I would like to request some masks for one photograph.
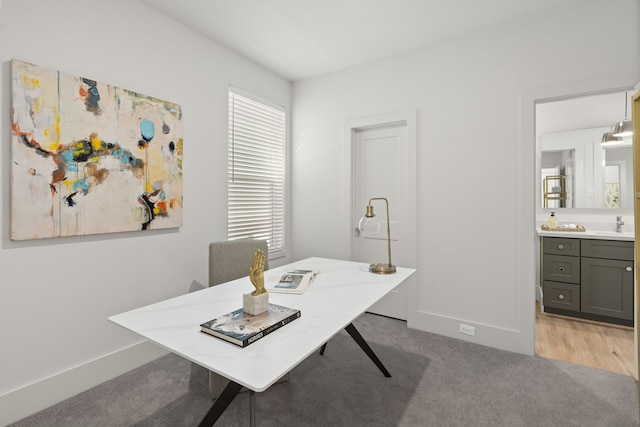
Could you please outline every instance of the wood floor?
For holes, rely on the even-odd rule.
[[[537,304],[536,309],[536,339],[535,346],[536,354],[543,357],[562,360],[632,376],[634,375],[634,345],[633,328],[606,325],[601,323],[576,320],[571,320],[565,317],[542,313]]]

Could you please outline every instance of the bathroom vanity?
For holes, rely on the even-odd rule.
[[[539,229],[541,254],[540,255],[540,270],[542,294],[542,303],[544,312],[582,318],[592,320],[629,326],[633,326],[634,310],[634,233],[596,232],[588,232],[578,233],[545,231]]]

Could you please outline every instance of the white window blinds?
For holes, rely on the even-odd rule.
[[[233,240],[250,237],[267,240],[270,256],[284,255],[285,243],[285,115],[284,108],[261,102],[231,87],[229,93],[228,192],[228,239]]]

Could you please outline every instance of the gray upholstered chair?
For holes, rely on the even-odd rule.
[[[213,286],[243,277],[249,275],[249,268],[251,267],[254,255],[257,250],[262,250],[267,256],[268,252],[268,245],[265,240],[251,239],[240,239],[240,240],[213,242],[209,244],[209,286]],[[269,269],[268,258],[265,262],[265,270]]]
[[[251,239],[240,239],[242,240],[212,242],[209,246],[209,286],[213,286],[243,277],[248,276],[255,252],[260,249],[266,254],[268,254],[268,245],[265,240]],[[209,373],[209,391],[211,399],[216,399],[222,392],[228,383],[227,379],[211,371]],[[242,304],[242,292],[238,292],[238,304]],[[265,271],[269,268],[267,259],[265,263]],[[288,379],[288,374],[279,380],[282,381]]]

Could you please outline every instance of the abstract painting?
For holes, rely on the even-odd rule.
[[[21,240],[182,227],[183,206],[182,175],[183,142],[182,135],[182,113],[179,105],[82,77],[78,77],[14,59],[11,63],[12,116],[11,161],[11,240]]]

